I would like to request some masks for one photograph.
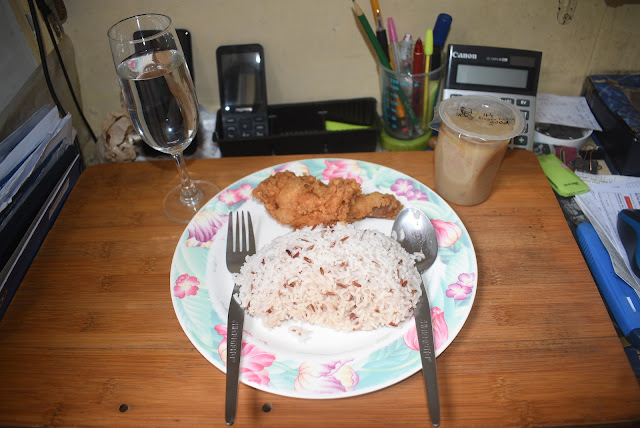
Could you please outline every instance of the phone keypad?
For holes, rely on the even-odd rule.
[[[260,116],[246,117],[226,116],[222,115],[222,123],[223,135],[225,139],[251,138],[254,137],[263,137],[268,135],[268,126],[266,117]]]

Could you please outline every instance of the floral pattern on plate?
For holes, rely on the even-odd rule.
[[[228,215],[239,209],[251,211],[258,249],[291,229],[275,222],[266,212],[261,204],[252,199],[251,192],[262,180],[279,171],[290,170],[299,175],[311,175],[326,181],[336,177],[353,178],[361,184],[365,193],[376,191],[393,194],[406,206],[414,206],[427,214],[436,230],[439,248],[437,260],[424,276],[431,305],[436,355],[441,354],[461,330],[471,309],[477,289],[477,262],[472,242],[460,219],[444,200],[422,183],[396,170],[366,162],[347,159],[309,159],[277,165],[251,174],[226,188],[213,198],[193,217],[178,242],[171,267],[170,288],[172,301],[178,320],[189,339],[204,357],[220,370],[225,371],[226,357],[226,327],[228,303],[233,285],[230,274],[226,268],[225,255]],[[347,397],[375,391],[397,383],[421,369],[416,330],[412,317],[397,327],[382,328],[372,332],[335,332],[322,327],[291,323],[269,330],[257,319],[247,316],[241,351],[241,381],[256,388],[280,395],[318,399]],[[393,220],[366,219],[356,223],[356,227],[377,229],[389,235]]]

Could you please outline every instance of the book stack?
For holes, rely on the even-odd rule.
[[[47,233],[53,224],[59,211],[81,172],[81,159],[75,143],[75,132],[72,126],[70,114],[60,119],[57,107],[43,106],[0,144],[0,243],[0,318],[3,316]]]

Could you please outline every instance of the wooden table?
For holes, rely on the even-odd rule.
[[[161,206],[165,193],[178,182],[173,162],[155,162],[99,165],[88,168],[81,176],[0,324],[0,424],[72,426],[224,426],[225,375],[201,356],[182,331],[172,307],[168,284],[173,251],[185,226],[165,219]],[[489,201],[474,207],[453,206],[468,229],[476,249],[479,268],[478,292],[473,308],[461,332],[437,360],[442,412],[442,426],[529,426],[640,422],[640,390],[596,287],[552,191],[532,152],[509,150]],[[237,426],[307,427],[318,426],[430,426],[420,372],[384,390],[352,398],[333,400],[305,400],[278,396],[240,385]],[[193,176],[206,178],[224,187],[259,169],[302,156],[194,160],[188,163]],[[432,152],[363,153],[340,156],[370,161],[402,171],[433,188]]]

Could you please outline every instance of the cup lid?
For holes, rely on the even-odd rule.
[[[440,102],[438,110],[440,118],[448,127],[461,134],[484,140],[506,140],[522,133],[526,124],[524,116],[521,111],[511,104],[495,97],[482,95],[466,95],[448,98]]]

